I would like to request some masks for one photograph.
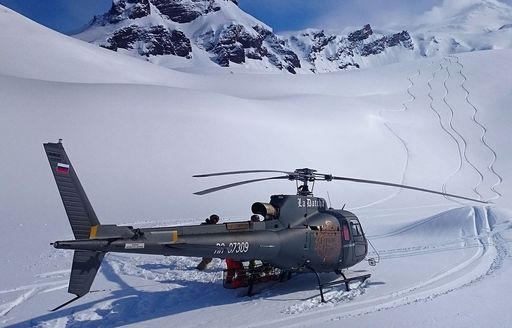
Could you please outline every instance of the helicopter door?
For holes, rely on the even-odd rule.
[[[357,263],[359,261],[366,256],[367,249],[366,243],[362,229],[360,223],[357,221],[350,221],[350,228],[355,246],[354,249],[354,259]]]
[[[353,261],[353,250],[354,248],[352,244],[351,246],[351,240],[348,222],[343,220],[341,229],[342,231],[341,235],[342,241],[342,249],[343,249],[342,253],[344,266],[349,266]]]

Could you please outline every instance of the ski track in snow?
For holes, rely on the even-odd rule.
[[[0,317],[4,317],[6,315],[13,309],[17,306],[23,303],[33,296],[37,293],[38,289],[37,287],[34,287],[23,293],[13,301],[7,303],[0,306]]]
[[[451,56],[456,59],[456,63],[460,68],[459,73],[463,79],[463,80],[460,86],[465,92],[465,100],[467,104],[471,107],[473,111],[471,119],[474,123],[481,131],[480,137],[480,141],[489,151],[492,155],[492,158],[488,167],[487,167],[490,172],[496,177],[497,181],[495,184],[490,187],[491,191],[495,193],[495,197],[490,199],[499,199],[503,195],[495,189],[503,182],[503,178],[495,171],[494,165],[497,160],[497,154],[495,150],[488,144],[485,138],[486,137],[487,129],[476,117],[478,113],[478,108],[469,100],[470,94],[469,90],[466,88],[465,84],[467,81],[467,76],[463,73],[464,65],[460,61],[459,57],[455,55]]]
[[[410,97],[410,99],[402,103],[402,108],[395,110],[379,110],[379,116],[383,119],[383,112],[404,112],[410,110],[407,104],[412,104],[416,100],[416,96],[410,91],[415,85],[413,81],[413,78],[421,75],[421,70],[418,69],[416,73],[408,77],[409,85],[406,90],[406,92]],[[389,132],[397,139],[399,140],[405,151],[405,160],[404,167],[402,171],[401,181],[400,184],[405,184],[406,176],[409,165],[411,153],[407,144],[405,140],[394,130],[391,127],[386,121],[384,125]],[[395,197],[402,191],[401,187],[389,195],[383,198],[364,205],[353,208],[350,210],[357,210],[370,207],[376,205],[381,204]]]
[[[429,107],[433,113],[437,116],[439,125],[444,132],[455,142],[458,152],[458,165],[455,171],[448,176],[443,183],[442,188],[443,192],[446,193],[446,188],[449,181],[461,171],[463,161],[461,153],[461,148],[459,143],[454,135],[448,130],[443,122],[442,116],[440,112],[434,107],[434,102],[435,100],[432,93],[433,91],[432,83],[436,78],[438,74],[444,69],[440,62],[439,68],[432,73],[432,78],[427,82],[428,90],[428,97],[430,98]],[[462,203],[458,201],[445,196],[445,198],[456,203],[460,204]]]
[[[492,156],[490,163],[487,168],[498,180],[490,188],[495,195],[492,199],[496,199],[502,196],[495,188],[502,183],[503,179],[495,170],[494,165],[497,159],[497,153],[487,142],[485,138],[487,131],[485,127],[476,117],[478,113],[477,107],[469,100],[470,92],[465,86],[467,79],[463,72],[464,67],[457,56],[444,58],[445,64],[439,63],[439,69],[433,72],[432,77],[427,83],[429,90],[428,96],[430,100],[429,108],[436,114],[440,125],[444,132],[456,143],[459,157],[459,164],[457,168],[444,182],[442,188],[443,192],[447,192],[447,184],[463,169],[463,162],[470,166],[478,176],[478,181],[473,187],[473,191],[478,195],[479,199],[483,199],[482,195],[478,190],[484,182],[484,176],[481,170],[468,158],[467,154],[471,145],[467,136],[464,136],[460,131],[455,128],[455,109],[447,99],[450,94],[448,83],[453,77],[449,68],[453,63],[452,58],[456,60],[455,64],[461,67],[458,71],[463,80],[459,86],[465,91],[465,102],[471,107],[473,111],[471,119],[476,126],[480,129],[481,133],[479,137],[481,143],[488,149]],[[442,98],[443,102],[449,110],[448,124],[443,123],[443,115],[440,110],[434,106],[433,88],[432,84],[443,69],[446,71],[447,77],[443,80],[443,85],[445,92]],[[460,204],[464,204],[454,199],[449,200]]]
[[[446,105],[450,111],[449,122],[449,126],[451,130],[456,135],[460,138],[462,144],[461,146],[457,138],[457,142],[459,145],[459,150],[461,150],[465,162],[470,166],[471,166],[478,176],[478,182],[474,185],[473,190],[479,197],[480,200],[484,197],[480,194],[477,189],[482,183],[484,178],[482,173],[478,169],[469,159],[467,156],[468,143],[466,139],[454,126],[454,120],[455,112],[452,106],[448,103],[447,98],[449,94],[449,90],[447,84],[448,80],[452,77],[449,70],[449,65],[445,65],[445,69],[447,76],[443,83],[445,93],[443,97],[443,101]],[[445,61],[448,61],[451,66],[452,61],[448,58],[445,58]]]
[[[68,279],[65,280],[61,280],[49,282],[44,282],[33,284],[21,286],[12,289],[0,290],[0,294],[12,294],[22,292],[20,296],[16,297],[14,300],[0,305],[0,322],[2,317],[4,317],[16,307],[22,304],[28,300],[39,294],[45,293],[57,290],[68,287]],[[37,277],[43,276],[46,277],[50,277],[54,276],[54,272],[49,272],[49,273],[37,275]]]
[[[447,185],[463,168],[464,163],[470,166],[478,177],[478,180],[472,189],[479,199],[483,199],[482,194],[478,190],[484,182],[484,176],[481,170],[467,156],[470,146],[469,139],[456,129],[454,120],[455,116],[455,109],[450,103],[447,98],[450,94],[448,84],[453,78],[449,68],[453,64],[452,59],[456,59],[455,63],[461,68],[457,71],[463,80],[460,84],[465,93],[465,102],[471,107],[473,111],[471,119],[476,126],[480,129],[481,133],[479,137],[481,143],[488,149],[492,156],[490,163],[487,168],[496,178],[496,181],[490,188],[495,195],[491,200],[499,198],[503,195],[495,189],[503,182],[503,178],[495,171],[494,165],[497,160],[497,153],[487,142],[485,138],[487,131],[486,127],[476,118],[478,111],[477,107],[469,100],[470,94],[469,90],[465,86],[467,79],[463,72],[464,67],[457,56],[453,55],[443,59],[444,62],[449,62],[446,66],[439,62],[439,68],[432,73],[432,77],[427,81],[428,91],[428,96],[430,99],[429,107],[436,115],[441,128],[456,144],[458,152],[459,160],[457,169],[449,175],[443,183],[442,188],[443,192],[447,192]],[[446,71],[447,76],[442,83],[444,89],[443,102],[449,110],[448,124],[443,124],[443,114],[434,106],[433,83],[442,70]],[[401,184],[405,183],[406,175],[410,160],[410,150],[405,139],[398,134],[387,122],[383,124],[391,134],[400,141],[404,148],[406,153],[406,159],[402,173]],[[411,97],[408,101],[402,103],[402,109],[396,110],[382,110],[378,112],[382,118],[384,111],[388,112],[404,112],[410,109],[407,104],[413,103],[417,98],[410,90],[417,85],[414,84],[413,77],[422,75],[420,69],[416,73],[408,77],[409,85],[406,91]],[[400,193],[401,188],[391,194],[383,198],[355,208],[352,210],[367,209],[375,205],[381,204],[395,197]],[[451,201],[463,205],[460,201],[446,197]],[[432,61],[429,66],[433,66],[436,62]]]
[[[428,91],[428,96],[430,99],[429,108],[436,114],[439,123],[444,132],[455,142],[457,147],[459,160],[457,169],[449,175],[443,183],[442,188],[443,192],[447,193],[447,185],[463,168],[463,162],[471,167],[478,177],[478,180],[472,189],[480,200],[484,198],[478,190],[484,180],[484,176],[478,168],[467,156],[469,145],[467,138],[459,131],[455,127],[454,119],[456,114],[453,106],[449,103],[447,98],[450,94],[448,86],[448,82],[453,78],[448,67],[452,64],[451,58],[447,57],[442,60],[449,63],[443,66],[443,64],[439,62],[439,68],[432,73],[432,78],[427,81]],[[495,171],[494,166],[497,156],[496,152],[486,143],[485,138],[486,129],[476,118],[477,109],[469,100],[469,91],[465,88],[464,83],[467,79],[462,72],[463,65],[458,73],[465,79],[460,85],[466,93],[465,101],[473,108],[474,112],[472,116],[473,122],[482,130],[481,141],[490,151],[494,155],[488,168],[499,180],[490,188],[496,195],[493,200],[501,196],[494,188],[502,182],[502,178]],[[443,81],[444,94],[442,98],[443,102],[449,110],[448,124],[443,124],[443,115],[434,105],[433,87],[432,84],[436,79],[439,73],[446,70],[447,77]],[[401,143],[405,151],[406,157],[400,183],[404,185],[406,178],[407,170],[409,166],[411,152],[404,138],[399,135],[390,125],[385,121],[384,125],[389,132]],[[412,103],[416,100],[416,96],[410,91],[415,85],[413,78],[422,75],[419,69],[416,73],[408,77],[409,85],[406,90],[411,99],[402,103],[402,108],[397,110],[379,110],[379,116],[384,117],[384,112],[404,112],[410,109],[407,105]],[[364,209],[376,205],[381,204],[397,196],[402,190],[398,189],[391,194],[383,198],[364,205],[352,208],[352,210]],[[465,204],[457,200],[445,197],[451,201],[462,205]],[[462,65],[457,58],[457,65]],[[433,60],[429,66],[434,66]]]

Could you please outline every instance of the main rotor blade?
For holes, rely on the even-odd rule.
[[[242,170],[244,171],[239,171],[221,172],[217,173],[203,174],[195,175],[192,177],[209,177],[213,176],[232,175],[238,174],[257,173],[282,173],[290,175],[295,174],[294,172],[290,172],[277,170]]]
[[[369,180],[353,178],[345,177],[340,177],[332,176],[332,180],[338,180],[354,182],[361,183],[381,185],[388,186],[397,187],[401,188],[414,190],[446,196],[456,198],[477,202],[487,204],[490,202],[475,199],[467,197],[441,192],[427,189],[416,187],[404,185],[392,183],[380,181]]]
[[[276,177],[264,178],[241,181],[216,187],[204,190],[197,192],[193,193],[196,195],[203,195],[214,192],[233,187],[245,184],[262,181],[269,180],[285,179],[287,180],[290,178],[287,176],[280,176]]]

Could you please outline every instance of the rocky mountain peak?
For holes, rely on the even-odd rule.
[[[150,0],[160,12],[162,16],[178,23],[188,23],[203,15],[220,10],[220,7],[215,0],[201,0],[197,1],[191,0]]]
[[[350,42],[354,42],[363,41],[367,39],[373,34],[373,30],[369,24],[366,24],[362,29],[358,30],[355,31],[349,34],[347,38]]]
[[[75,36],[81,39],[115,51],[119,51],[160,63],[159,58],[163,56],[173,56],[191,59],[196,56],[209,57],[213,65],[224,67],[237,65],[266,70],[283,70],[291,73],[304,72],[326,72],[360,67],[368,61],[362,57],[378,56],[391,48],[399,48],[405,51],[414,50],[414,44],[407,31],[388,35],[376,34],[369,24],[346,35],[329,33],[322,30],[309,29],[286,36],[277,35],[266,25],[242,11],[238,6],[238,0],[113,0],[110,10],[103,15],[95,17],[89,28]],[[165,63],[172,66],[173,59],[166,57]],[[191,24],[199,19],[199,23]]]
[[[149,0],[114,0],[110,9],[103,17],[107,22],[113,24],[117,23],[126,19],[135,19],[147,16],[151,14],[150,8],[150,4]]]

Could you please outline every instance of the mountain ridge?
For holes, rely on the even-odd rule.
[[[240,9],[236,0],[113,0],[111,8],[107,13],[94,17],[89,27],[74,37],[108,49],[121,52],[171,68],[206,66],[228,67],[232,70],[251,70],[267,72],[312,73],[321,73],[375,66],[423,57],[442,56],[462,52],[512,47],[512,30],[506,28],[508,22],[512,23],[512,7],[494,0],[486,0],[479,4],[455,5],[449,0],[425,13],[417,26],[410,30],[404,29],[388,33],[376,32],[370,24],[346,33],[335,33],[317,29],[307,29],[282,35],[275,33],[272,28]],[[492,28],[483,28],[487,21],[497,17],[501,18],[492,24]],[[479,16],[487,18],[480,24]],[[434,23],[428,24],[424,21],[430,19]]]

